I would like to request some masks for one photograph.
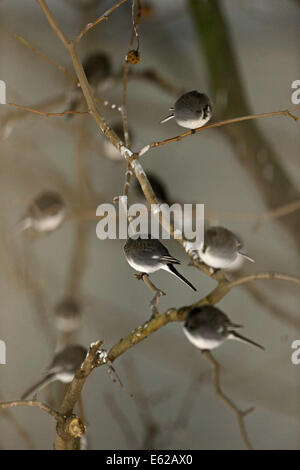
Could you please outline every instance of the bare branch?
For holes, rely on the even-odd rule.
[[[14,34],[13,37],[15,38],[28,48],[28,49],[32,51],[39,56],[44,60],[53,66],[58,70],[62,72],[71,80],[75,83],[77,84],[77,78],[67,69],[63,66],[59,64],[51,58],[38,48],[30,43],[29,41],[25,39],[21,36],[17,34]]]
[[[72,114],[80,114],[80,115],[84,114],[85,115],[90,113],[87,111],[75,111],[67,110],[63,112],[60,112],[52,113],[28,107],[11,102],[10,101],[9,105],[16,108],[36,114],[41,115],[47,117],[60,117]]]
[[[150,150],[154,148],[159,147],[171,143],[180,141],[184,138],[209,129],[221,127],[235,123],[257,119],[269,117],[280,116],[287,116],[297,120],[299,119],[292,115],[290,112],[300,110],[300,105],[292,108],[284,110],[272,112],[251,115],[234,118],[214,123],[201,127],[191,130],[185,132],[177,136],[161,141],[154,142],[144,147],[138,152],[135,154],[135,158],[139,158],[142,154],[143,155]],[[147,147],[147,150],[144,149]]]
[[[96,26],[96,25],[105,20],[105,21],[108,20],[108,16],[115,10],[120,6],[128,0],[121,0],[114,6],[109,9],[97,19],[93,22],[86,25],[78,35],[75,40],[77,44],[87,32]]]
[[[22,406],[37,407],[44,411],[56,419],[56,421],[59,421],[63,419],[63,415],[46,404],[36,400],[15,400],[17,401],[0,402],[0,410],[4,410],[9,408],[18,407]]]

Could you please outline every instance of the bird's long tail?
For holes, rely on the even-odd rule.
[[[235,331],[230,331],[230,332],[228,336],[229,339],[233,339],[241,342],[250,344],[255,346],[263,350],[265,349],[264,347],[257,343],[243,336]]]
[[[49,374],[39,381],[29,388],[21,397],[22,400],[26,399],[28,396],[32,396],[45,387],[54,380],[55,380],[55,376],[52,372],[51,374]]]
[[[166,267],[166,269],[181,280],[186,284],[192,289],[195,291],[197,291],[197,290],[185,277],[180,274],[174,266],[173,264],[167,264]]]
[[[159,122],[162,124],[168,121],[169,121],[169,120],[174,118],[174,114],[172,114],[168,116]]]

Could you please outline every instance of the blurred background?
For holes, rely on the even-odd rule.
[[[103,202],[110,202],[123,192],[126,163],[111,158],[93,119],[85,115],[49,118],[2,105],[0,109],[1,134],[0,185],[1,201],[0,246],[1,298],[0,337],[7,345],[7,364],[0,366],[0,400],[19,399],[24,390],[40,377],[57,348],[70,341],[88,346],[95,339],[103,339],[106,350],[150,317],[149,301],[152,294],[145,284],[137,281],[123,254],[123,240],[100,241],[96,236],[96,207]],[[174,121],[159,125],[182,91],[196,89],[208,93],[213,104],[215,120],[291,108],[292,81],[300,79],[299,46],[300,2],[295,0],[163,0],[143,0],[143,13],[139,30],[141,63],[131,67],[128,83],[128,120],[134,151],[153,141],[177,135],[183,131]],[[257,262],[244,264],[243,272],[276,271],[299,275],[300,211],[278,217],[260,218],[272,210],[300,200],[299,124],[288,117],[279,116],[209,130],[154,150],[142,157],[143,168],[160,179],[171,201],[204,203],[207,218],[242,235],[248,254]],[[129,395],[112,382],[104,366],[97,370],[87,380],[83,393],[84,412],[88,424],[87,445],[91,449],[244,449],[234,415],[215,398],[209,365],[182,334],[182,324],[169,324],[127,352],[114,365]],[[291,342],[300,338],[299,287],[278,281],[262,281],[232,290],[218,305],[232,320],[245,326],[245,334],[265,346],[265,352],[229,341],[214,353],[222,367],[223,390],[244,410],[254,405],[255,411],[245,418],[250,439],[256,449],[299,449],[300,427],[300,367],[291,363]],[[7,101],[52,112],[69,110],[74,84],[67,75],[45,60],[37,50],[72,72],[70,59],[34,0],[1,0],[0,5],[0,26],[1,78],[7,85]],[[118,105],[122,104],[122,69],[132,31],[131,8],[129,0],[83,38],[78,51],[83,61],[90,53],[101,50],[110,57],[112,77],[98,88],[97,97]],[[0,414],[0,449],[51,449],[55,438],[55,422],[39,409],[19,408]],[[152,276],[152,281],[168,294],[160,300],[160,311],[193,303],[214,288],[216,282],[188,265],[189,260],[177,242],[165,242],[172,254],[183,262],[181,272],[199,289],[196,294],[164,272]],[[38,193],[48,189],[60,192],[68,208],[68,218],[61,227],[49,234],[16,231],[16,225]],[[73,38],[86,23],[92,21],[113,5],[113,1],[48,0],[49,7],[68,36]],[[57,327],[57,304],[69,295],[78,302],[82,319],[73,334],[62,333]],[[55,383],[37,396],[58,408],[65,387]],[[99,106],[111,126],[120,121],[120,112]],[[141,201],[134,178],[129,192],[131,201]],[[31,44],[31,49],[15,36],[19,35]],[[77,109],[86,110],[83,100]]]

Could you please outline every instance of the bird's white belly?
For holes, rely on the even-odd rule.
[[[63,372],[57,373],[57,380],[63,383],[69,383],[73,380],[74,376],[74,374],[75,373],[71,372],[66,371],[68,372]]]
[[[51,231],[56,229],[63,221],[65,217],[65,212],[63,211],[57,214],[38,221],[34,220],[32,222],[33,227],[38,231],[41,232]]]
[[[162,264],[158,264],[154,266],[147,266],[140,264],[129,258],[127,258],[127,260],[130,266],[137,271],[142,273],[146,273],[149,274],[155,272],[160,269],[161,269]]]
[[[202,261],[209,266],[214,268],[217,269],[227,269],[229,268],[235,263],[237,256],[233,258],[226,259],[226,258],[216,256],[211,254],[207,251],[204,253],[200,250],[199,254]]]
[[[73,318],[75,317],[69,318],[62,317],[58,317],[55,319],[55,323],[58,330],[65,332],[69,332],[73,331],[79,327],[80,323],[80,319],[78,318]]]
[[[200,127],[201,127],[207,123],[210,119],[210,117],[208,117],[204,119],[203,118],[184,120],[180,119],[176,119],[176,121],[178,124],[179,125],[186,128],[193,129]]]
[[[223,341],[211,339],[206,339],[202,337],[196,337],[189,332],[188,330],[184,328],[183,330],[186,336],[191,343],[196,347],[202,350],[210,350],[218,347],[221,345]]]

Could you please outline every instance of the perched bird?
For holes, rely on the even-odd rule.
[[[124,157],[123,157],[118,149],[112,144],[108,138],[105,138],[105,139],[103,143],[103,149],[106,157],[112,160],[117,161],[124,161]],[[113,124],[111,127],[118,136],[122,142],[123,140],[124,142],[124,137],[123,124],[121,121]],[[128,132],[130,140],[131,145],[132,145],[134,138],[132,133],[130,129],[129,128]]]
[[[174,266],[174,264],[181,264],[176,258],[172,257],[166,247],[157,239],[151,239],[149,234],[148,238],[142,239],[144,238],[134,236],[129,238],[124,246],[124,251],[126,259],[131,267],[142,274],[149,274],[157,271],[163,269],[173,274],[185,283],[192,289],[195,291],[197,290],[193,285],[178,272]]]
[[[54,191],[44,191],[37,196],[30,205],[25,215],[19,223],[19,229],[22,231],[31,228],[39,232],[50,232],[55,230],[64,222],[66,215],[66,209],[64,201],[60,194]]]
[[[99,86],[103,86],[111,76],[112,72],[111,62],[108,55],[102,51],[98,51],[93,53],[86,57],[82,64],[88,81],[91,88],[94,93]],[[72,89],[69,93],[68,99],[70,103],[67,109],[71,111],[76,111],[82,97],[82,93],[80,88],[77,87]],[[67,115],[68,118],[72,117],[72,114]]]
[[[147,177],[154,192],[160,204],[165,203],[169,205],[173,205],[171,204],[169,196],[166,187],[162,181],[155,175],[153,173],[147,172]],[[135,179],[135,184],[134,188],[138,196],[144,200],[145,200],[145,197],[140,185],[137,179]]]
[[[215,226],[207,228],[204,234],[204,242],[200,245],[199,255],[202,261],[209,266],[215,269],[230,269],[236,262],[239,258],[244,258],[254,263],[254,260],[246,255],[241,250],[243,246],[242,242],[233,232],[223,227]]]
[[[222,343],[228,339],[232,339],[253,345],[259,347],[260,349],[264,349],[262,346],[236,332],[235,329],[243,326],[232,323],[228,317],[222,311],[215,307],[207,305],[204,306],[195,308],[189,312],[184,325],[183,330],[188,339],[193,345],[202,350],[210,350],[219,347]]]
[[[24,399],[29,396],[33,395],[45,387],[50,383],[55,381],[59,381],[63,383],[69,383],[73,380],[76,370],[80,367],[83,362],[85,358],[87,353],[87,349],[80,345],[70,345],[56,354],[52,362],[47,369],[45,376],[38,382],[31,387],[23,394],[21,398]]]
[[[69,333],[75,330],[80,326],[81,318],[81,307],[79,301],[73,297],[69,296],[64,298],[57,304],[54,312],[55,318],[55,324],[58,330],[65,333]]]
[[[171,114],[162,120],[161,123],[164,123],[173,118],[175,118],[177,124],[185,128],[193,129],[204,126],[212,117],[212,109],[209,98],[204,94],[195,90],[184,94],[176,101],[174,107],[170,108]]]

